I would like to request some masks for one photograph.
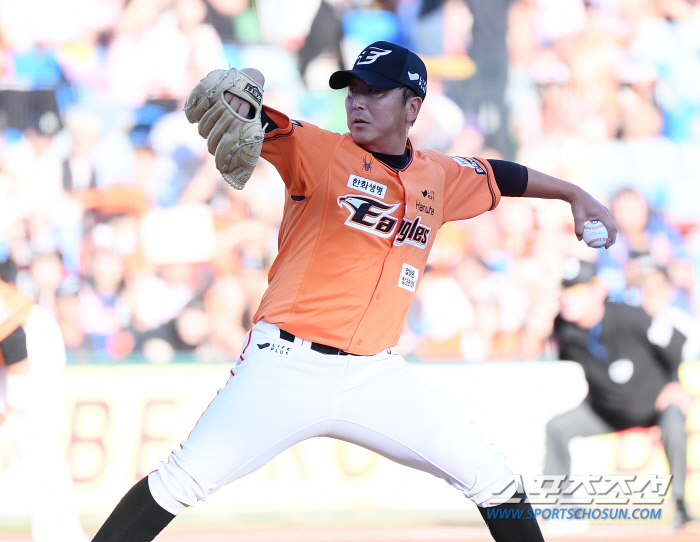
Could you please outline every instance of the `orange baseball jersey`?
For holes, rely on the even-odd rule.
[[[309,123],[293,121],[281,113],[265,106],[265,111],[278,128],[266,134],[261,156],[276,166],[286,186],[287,197],[279,235],[279,252],[269,272],[269,284],[254,319],[266,321],[307,340],[333,346],[357,355],[371,355],[397,344],[411,301],[422,276],[437,231],[444,222],[471,218],[496,207],[501,197],[491,168],[487,160],[449,156],[433,150],[422,151],[411,149],[411,158],[407,166],[397,172],[354,143],[349,132],[343,135],[323,130]]]

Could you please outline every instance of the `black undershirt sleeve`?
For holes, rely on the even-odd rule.
[[[264,109],[261,112],[261,122],[265,129],[265,133],[268,133],[278,128],[278,127],[269,117],[266,113]]]
[[[497,185],[502,196],[522,197],[528,185],[528,171],[526,167],[516,163],[502,160],[487,159],[493,170]]]
[[[0,342],[0,350],[6,365],[11,365],[27,358],[26,335],[22,327],[18,327],[18,328],[1,341]]]

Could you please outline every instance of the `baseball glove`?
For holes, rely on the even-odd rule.
[[[259,84],[245,74],[233,68],[226,70],[216,70],[211,72],[195,87],[186,100],[184,111],[190,123],[198,123],[198,133],[207,140],[208,151],[215,157],[215,163],[226,182],[236,189],[243,189],[253,172],[262,149],[264,134],[260,116],[263,96],[263,89]],[[225,90],[251,104],[252,118],[245,118],[234,111],[224,97]]]

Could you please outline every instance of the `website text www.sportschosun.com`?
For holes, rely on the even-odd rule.
[[[633,508],[607,507],[602,508],[592,507],[564,507],[560,508],[531,508],[526,510],[519,508],[500,509],[494,508],[486,508],[487,519],[536,519],[582,520],[660,520],[662,516],[662,508],[644,507]]]

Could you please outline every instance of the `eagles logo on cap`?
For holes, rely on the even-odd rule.
[[[332,74],[329,80],[330,88],[339,89],[346,87],[352,78],[356,77],[370,86],[388,89],[402,87],[411,88],[421,99],[425,98],[427,90],[427,71],[424,63],[417,54],[400,45],[385,41],[378,41],[364,48],[357,58],[352,69],[338,71]]]
[[[393,51],[383,49],[376,47],[370,46],[364,50],[359,54],[355,63],[357,65],[363,65],[370,64],[376,61],[379,57],[390,54]]]

